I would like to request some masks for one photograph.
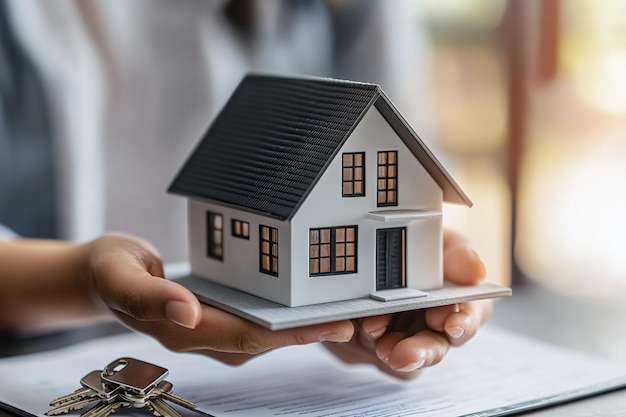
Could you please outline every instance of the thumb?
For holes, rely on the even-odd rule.
[[[486,269],[484,264],[478,255],[472,247],[468,239],[458,232],[451,229],[444,229],[444,241],[443,254],[444,278],[449,281],[457,284],[468,285],[475,285],[484,279],[486,275]]]
[[[129,253],[122,254],[103,260],[92,270],[92,278],[96,292],[109,309],[122,313],[140,321],[154,321],[167,320],[187,328],[196,328],[201,318],[201,307],[199,301],[189,290],[174,282],[152,274],[162,275],[161,268],[156,268],[148,262]]]
[[[201,307],[199,301],[189,290],[174,282],[150,275],[147,271],[138,269],[128,269],[124,274],[117,275],[115,279],[110,281],[100,295],[104,302],[111,308],[141,321],[151,321],[168,320],[184,327],[193,329],[197,326],[201,318]]]

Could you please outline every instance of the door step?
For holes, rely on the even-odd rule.
[[[410,288],[398,288],[394,289],[390,289],[378,291],[370,294],[370,298],[380,301],[390,301],[406,299],[411,298],[416,298],[425,297],[428,295],[426,292]]]

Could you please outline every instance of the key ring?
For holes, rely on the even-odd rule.
[[[128,363],[124,358],[120,358],[110,363],[104,368],[102,372],[102,376],[111,376],[125,368],[128,364]]]

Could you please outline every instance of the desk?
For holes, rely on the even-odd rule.
[[[626,306],[615,303],[585,301],[570,297],[566,297],[535,286],[527,286],[514,290],[515,296],[497,301],[492,322],[511,328],[519,332],[542,338],[561,345],[572,347],[594,354],[612,358],[626,366],[626,334],[620,334],[620,330],[626,328]],[[10,344],[0,343],[0,355],[10,355],[29,352],[63,346],[100,335],[107,335],[126,331],[122,326],[113,323],[69,332],[63,332],[43,337],[31,338]],[[559,416],[563,415],[582,416],[593,415],[614,416],[623,415],[626,408],[626,390],[621,390],[595,397],[534,412],[519,414],[526,416]],[[5,417],[14,415],[0,411],[0,416]]]

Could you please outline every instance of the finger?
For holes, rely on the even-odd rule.
[[[446,228],[444,231],[444,243],[443,247],[444,267],[444,278],[454,283],[466,285],[472,285],[476,284],[485,278],[486,272],[486,268],[477,253],[475,252],[467,238],[461,234],[451,229]]]
[[[451,314],[446,318],[443,331],[445,332],[451,345],[456,346],[460,346],[469,340],[475,335],[479,328],[489,317],[492,311],[492,300],[481,300],[461,304],[458,312]]]
[[[380,338],[387,330],[392,321],[392,316],[388,314],[387,315],[373,316],[360,319],[354,321],[355,329],[355,333],[349,343],[324,343],[325,347],[338,358],[346,363],[351,364],[366,363],[374,365],[380,368],[387,366],[383,362],[379,360],[375,354],[376,348],[376,340]]]
[[[350,364],[367,364],[378,365],[381,361],[374,355],[375,347],[371,348],[372,349],[365,348],[359,343],[354,340],[348,343],[340,343],[324,342],[323,345],[338,358],[344,362]]]
[[[376,346],[376,356],[383,362],[387,363],[392,352],[396,345],[401,341],[407,337],[403,332],[394,331],[386,334],[380,338]]]
[[[194,353],[199,354],[210,357],[223,363],[234,366],[238,366],[243,364],[256,356],[251,354],[237,353],[232,353],[222,352],[206,349],[201,349],[203,350],[191,351],[188,353]]]
[[[449,347],[449,343],[445,337],[438,333],[430,331],[423,331],[408,338],[398,332],[388,333],[379,340],[377,353],[383,365],[378,368],[389,374],[400,378],[407,379],[416,377],[424,367],[431,366],[441,361],[447,352]]]
[[[147,241],[119,233],[108,233],[90,243],[89,265],[90,269],[90,280],[96,294],[108,308],[138,320],[153,321],[167,319],[179,325],[191,328],[196,326],[200,318],[200,303],[192,293],[183,287],[170,281],[163,279],[163,266],[157,249]]]
[[[344,358],[339,355],[341,359],[348,363],[361,362],[371,363],[377,365],[379,361],[374,354],[376,347],[376,343],[379,338],[383,336],[388,329],[392,321],[392,316],[389,314],[362,318],[354,321],[355,326],[355,333],[348,345],[354,348],[352,354],[355,355],[354,359]],[[367,357],[363,359],[359,353],[364,353]],[[341,351],[344,352],[349,349],[347,347]]]
[[[445,356],[449,348],[450,344],[446,337],[439,333],[430,330],[426,330],[409,337],[398,340],[395,337],[385,341],[386,335],[379,341],[379,345],[390,343],[394,345],[386,359],[386,361],[390,369],[398,373],[412,373],[426,367],[434,365],[440,362]]]
[[[426,324],[429,328],[438,332],[443,332],[445,323],[449,316],[459,311],[460,310],[459,303],[450,305],[435,307],[427,309],[425,314],[426,318]]]
[[[93,279],[96,290],[103,302],[110,308],[142,321],[170,320],[178,325],[193,329],[198,324],[201,314],[201,309],[199,301],[189,290],[174,282],[150,274],[140,262],[130,258],[123,258],[118,262],[107,267],[106,271],[98,271]],[[153,271],[158,272],[159,267],[152,267]]]
[[[256,355],[245,353],[223,352],[213,349],[203,348],[197,349],[190,345],[185,344],[189,333],[181,331],[181,327],[166,321],[154,322],[139,321],[118,311],[114,313],[122,323],[133,330],[151,336],[167,348],[173,351],[178,352],[196,353],[210,357],[224,363],[235,366],[243,364]],[[192,329],[191,331],[198,331]]]
[[[132,326],[137,330],[154,336],[169,349],[178,352],[189,352],[207,350],[212,350],[218,352],[255,355],[275,348],[293,345],[300,345],[323,341],[346,342],[352,338],[355,328],[349,320],[290,329],[273,331],[239,317],[218,309],[203,305],[201,321],[195,329],[186,329],[163,321],[158,324],[139,321],[130,322]]]
[[[360,328],[362,332],[366,335],[372,340],[376,340],[380,338],[386,331],[391,324],[392,318],[391,314],[385,314],[387,315],[382,315],[363,318],[360,323]]]
[[[377,367],[381,371],[398,378],[403,379],[408,379],[413,378],[419,375],[420,371],[408,372],[396,372],[389,367],[388,363],[379,359],[373,354],[373,350],[368,350],[356,343],[351,342],[346,344],[330,343],[324,343],[324,346],[332,353],[341,360],[349,364],[370,364]]]

